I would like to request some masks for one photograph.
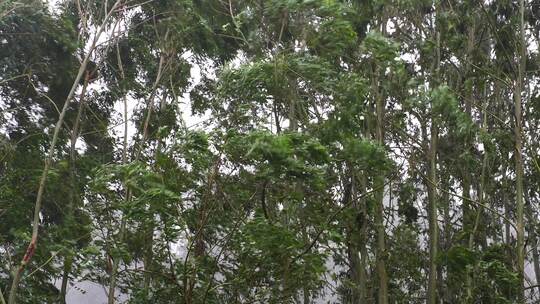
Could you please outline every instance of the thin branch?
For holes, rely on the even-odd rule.
[[[52,261],[52,259],[58,255],[59,251],[55,252],[53,252],[48,260],[46,260],[43,264],[39,266],[33,271],[26,276],[29,277],[30,277],[37,272],[42,269],[48,264]]]
[[[312,242],[303,251],[292,259],[291,264],[293,264],[300,258],[304,255],[306,254],[315,246],[325,229],[321,229],[316,235]],[[357,198],[357,199],[361,199],[370,195],[382,189],[389,184],[392,179],[390,178],[387,182],[378,187],[371,189],[371,190],[364,193]],[[345,208],[349,206],[351,202],[347,202],[349,203],[345,204],[338,210],[329,216],[326,222],[326,225],[329,225],[335,218],[338,215],[343,211],[345,210]]]
[[[0,81],[0,85],[1,85],[10,81],[20,78],[27,77],[29,78],[30,76],[30,74],[26,73],[24,74],[23,74],[15,76],[5,79],[4,79]]]
[[[79,68],[79,71],[67,96],[55,127],[53,136],[45,162],[44,168],[41,177],[34,207],[34,214],[32,224],[32,238],[18,267],[15,271],[10,291],[8,304],[16,304],[18,286],[27,265],[30,261],[36,249],[38,239],[41,208],[45,186],[49,170],[54,156],[55,148],[59,135],[60,130],[71,101],[83,75],[86,70],[86,67],[94,50],[99,38],[104,31],[106,23],[111,16],[116,7],[120,4],[121,0],[117,0],[110,12],[106,16],[102,24],[97,31],[92,41],[92,43],[86,55]]]
[[[432,181],[426,176],[423,176],[427,181],[433,185],[439,190],[445,193],[462,199],[472,203],[480,207],[482,207],[490,211],[508,223],[514,228],[516,228],[516,227],[512,220],[511,220],[504,215],[501,214],[496,210],[484,204],[472,199],[463,196],[453,192],[443,189],[436,184]]]

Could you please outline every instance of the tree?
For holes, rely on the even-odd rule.
[[[521,303],[537,301],[540,272],[537,241],[539,191],[537,50],[533,47],[540,35],[535,1],[296,1],[282,0],[66,1],[54,3],[27,0],[0,3],[0,271],[0,298],[9,303],[66,302],[80,281],[103,285],[108,303],[220,303],[310,303],[327,302],[360,303]],[[534,275],[523,267],[528,261],[533,265]]]

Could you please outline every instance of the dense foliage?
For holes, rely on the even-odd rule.
[[[102,294],[86,301],[116,303],[531,303],[540,301],[540,260],[538,250],[540,187],[540,91],[539,82],[540,2],[536,0],[451,1],[439,0],[66,0],[62,1],[8,0],[0,1],[0,292],[5,303],[73,303],[91,289],[93,294]]]

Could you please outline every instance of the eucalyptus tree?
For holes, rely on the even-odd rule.
[[[66,1],[54,5],[33,1],[6,1],[0,4],[0,176],[1,286],[13,285],[9,302],[65,302],[71,285],[84,280],[104,285],[109,304],[124,298],[130,303],[262,303],[313,303],[324,301],[351,303],[506,303],[535,301],[535,281],[524,270],[525,262],[532,261],[536,278],[540,276],[537,242],[538,163],[537,62],[538,25],[534,1],[287,1],[220,0],[128,1]]]
[[[16,238],[19,242],[28,240],[29,244],[26,253],[20,249],[18,243],[13,243],[4,249],[7,255],[22,260],[19,266],[9,263],[3,264],[14,268],[9,296],[9,303],[15,303],[17,295],[17,289],[25,268],[37,250],[42,262],[52,251],[49,261],[57,257],[55,251],[61,251],[66,248],[53,240],[62,238],[62,230],[46,231],[43,252],[37,245],[40,218],[43,218],[43,225],[55,225],[62,222],[64,218],[61,208],[67,203],[64,195],[69,191],[59,183],[47,184],[46,180],[50,172],[55,173],[50,179],[60,180],[65,163],[59,162],[56,153],[65,151],[60,144],[65,143],[63,136],[63,124],[70,121],[70,102],[86,68],[90,54],[84,54],[85,58],[79,63],[75,54],[78,44],[72,21],[68,15],[52,16],[41,2],[27,1],[16,7],[2,19],[3,49],[6,53],[2,61],[5,76],[2,84],[4,105],[12,119],[6,131],[16,149],[25,149],[22,154],[13,154],[31,158],[23,163],[12,161],[9,166],[17,172],[24,172],[24,166],[34,162],[33,171],[44,162],[44,169],[40,178],[31,178],[32,174],[19,177],[24,181],[31,177],[29,186],[24,192],[39,185],[38,194],[32,192],[19,202],[35,200],[33,221],[19,221],[29,214],[18,208],[5,208],[11,212],[23,212],[22,214],[7,217],[18,220],[10,226],[7,235],[20,235]],[[44,276],[43,280],[36,280],[45,286],[45,290],[50,290],[50,281]],[[24,231],[29,224],[33,229],[31,239]],[[12,204],[14,197],[7,196],[5,203]],[[54,273],[56,269],[48,267],[45,272]],[[51,126],[55,121],[59,114],[53,134]],[[26,297],[33,294],[31,289],[27,289]],[[98,39],[90,47],[91,54]],[[40,208],[45,199],[45,209]],[[44,195],[46,188],[51,192]],[[51,142],[46,138],[51,134]],[[43,26],[36,27],[36,22]],[[35,272],[42,270],[38,268]]]

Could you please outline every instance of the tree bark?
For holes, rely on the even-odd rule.
[[[378,174],[374,180],[374,186],[377,190],[375,194],[376,207],[375,208],[375,224],[377,249],[376,254],[376,266],[379,284],[378,293],[378,304],[388,304],[388,277],[386,269],[386,258],[387,254],[386,249],[386,233],[384,223],[384,180],[385,178],[383,174]],[[384,145],[384,129],[385,103],[384,98],[379,90],[379,75],[378,67],[374,68],[372,85],[372,89],[375,99],[376,121],[376,141],[382,148]]]
[[[349,188],[344,192],[349,198],[344,198],[344,205],[348,204],[348,201],[352,200],[356,215],[355,220],[351,222],[347,232],[348,236],[348,255],[350,266],[350,278],[353,284],[353,288],[348,295],[347,303],[356,304],[366,303],[367,299],[367,291],[366,262],[367,251],[366,247],[367,237],[367,232],[366,203],[365,199],[358,197],[358,191],[365,192],[365,176],[359,176],[352,170]],[[359,182],[359,188],[357,185]]]
[[[435,119],[432,119],[431,133],[430,138],[430,145],[428,157],[429,161],[429,172],[428,191],[429,235],[429,270],[427,298],[428,299],[427,303],[432,304],[437,304],[437,265],[436,260],[438,253],[438,225],[437,220],[438,216],[437,195],[437,179],[436,162],[437,146],[438,128]]]
[[[514,97],[515,135],[515,149],[514,153],[516,177],[516,218],[517,252],[517,265],[520,282],[520,290],[518,296],[519,303],[525,303],[525,288],[524,290],[525,276],[524,270],[525,262],[524,222],[523,175],[522,142],[522,99],[521,95],[523,91],[523,82],[526,57],[524,10],[524,0],[519,0],[520,24],[519,34],[520,40],[520,45],[517,68],[517,77],[515,85]]]
[[[442,250],[447,251],[451,248],[452,244],[452,225],[450,212],[451,206],[450,196],[448,192],[444,192],[441,196],[441,201],[444,207],[443,212],[444,227],[443,234],[444,235],[440,245]],[[439,293],[443,299],[443,303],[451,303],[453,300],[453,296],[455,292],[445,279],[443,272],[445,269],[448,273],[448,269],[443,266],[445,265],[440,265],[439,270],[438,279],[440,283],[439,286]],[[450,181],[450,174],[444,174],[441,178],[441,189],[449,189]],[[442,284],[444,282],[447,284]]]
[[[359,272],[359,297],[360,303],[367,303],[368,296],[366,267],[367,265],[367,248],[368,236],[367,209],[366,188],[366,178],[364,174],[360,178],[360,184],[362,191],[362,197],[359,208],[362,220],[360,230],[360,263],[358,268]]]
[[[438,125],[436,113],[431,113],[431,123],[428,155],[429,169],[428,176],[429,180],[427,184],[428,186],[428,217],[429,227],[428,231],[429,235],[429,269],[427,295],[427,304],[437,304],[437,261],[439,237],[438,220],[438,208],[437,199],[438,201],[437,186],[438,182],[437,177],[437,154],[438,132]],[[440,79],[440,32],[436,31],[436,50],[435,73],[435,81],[438,86]]]

